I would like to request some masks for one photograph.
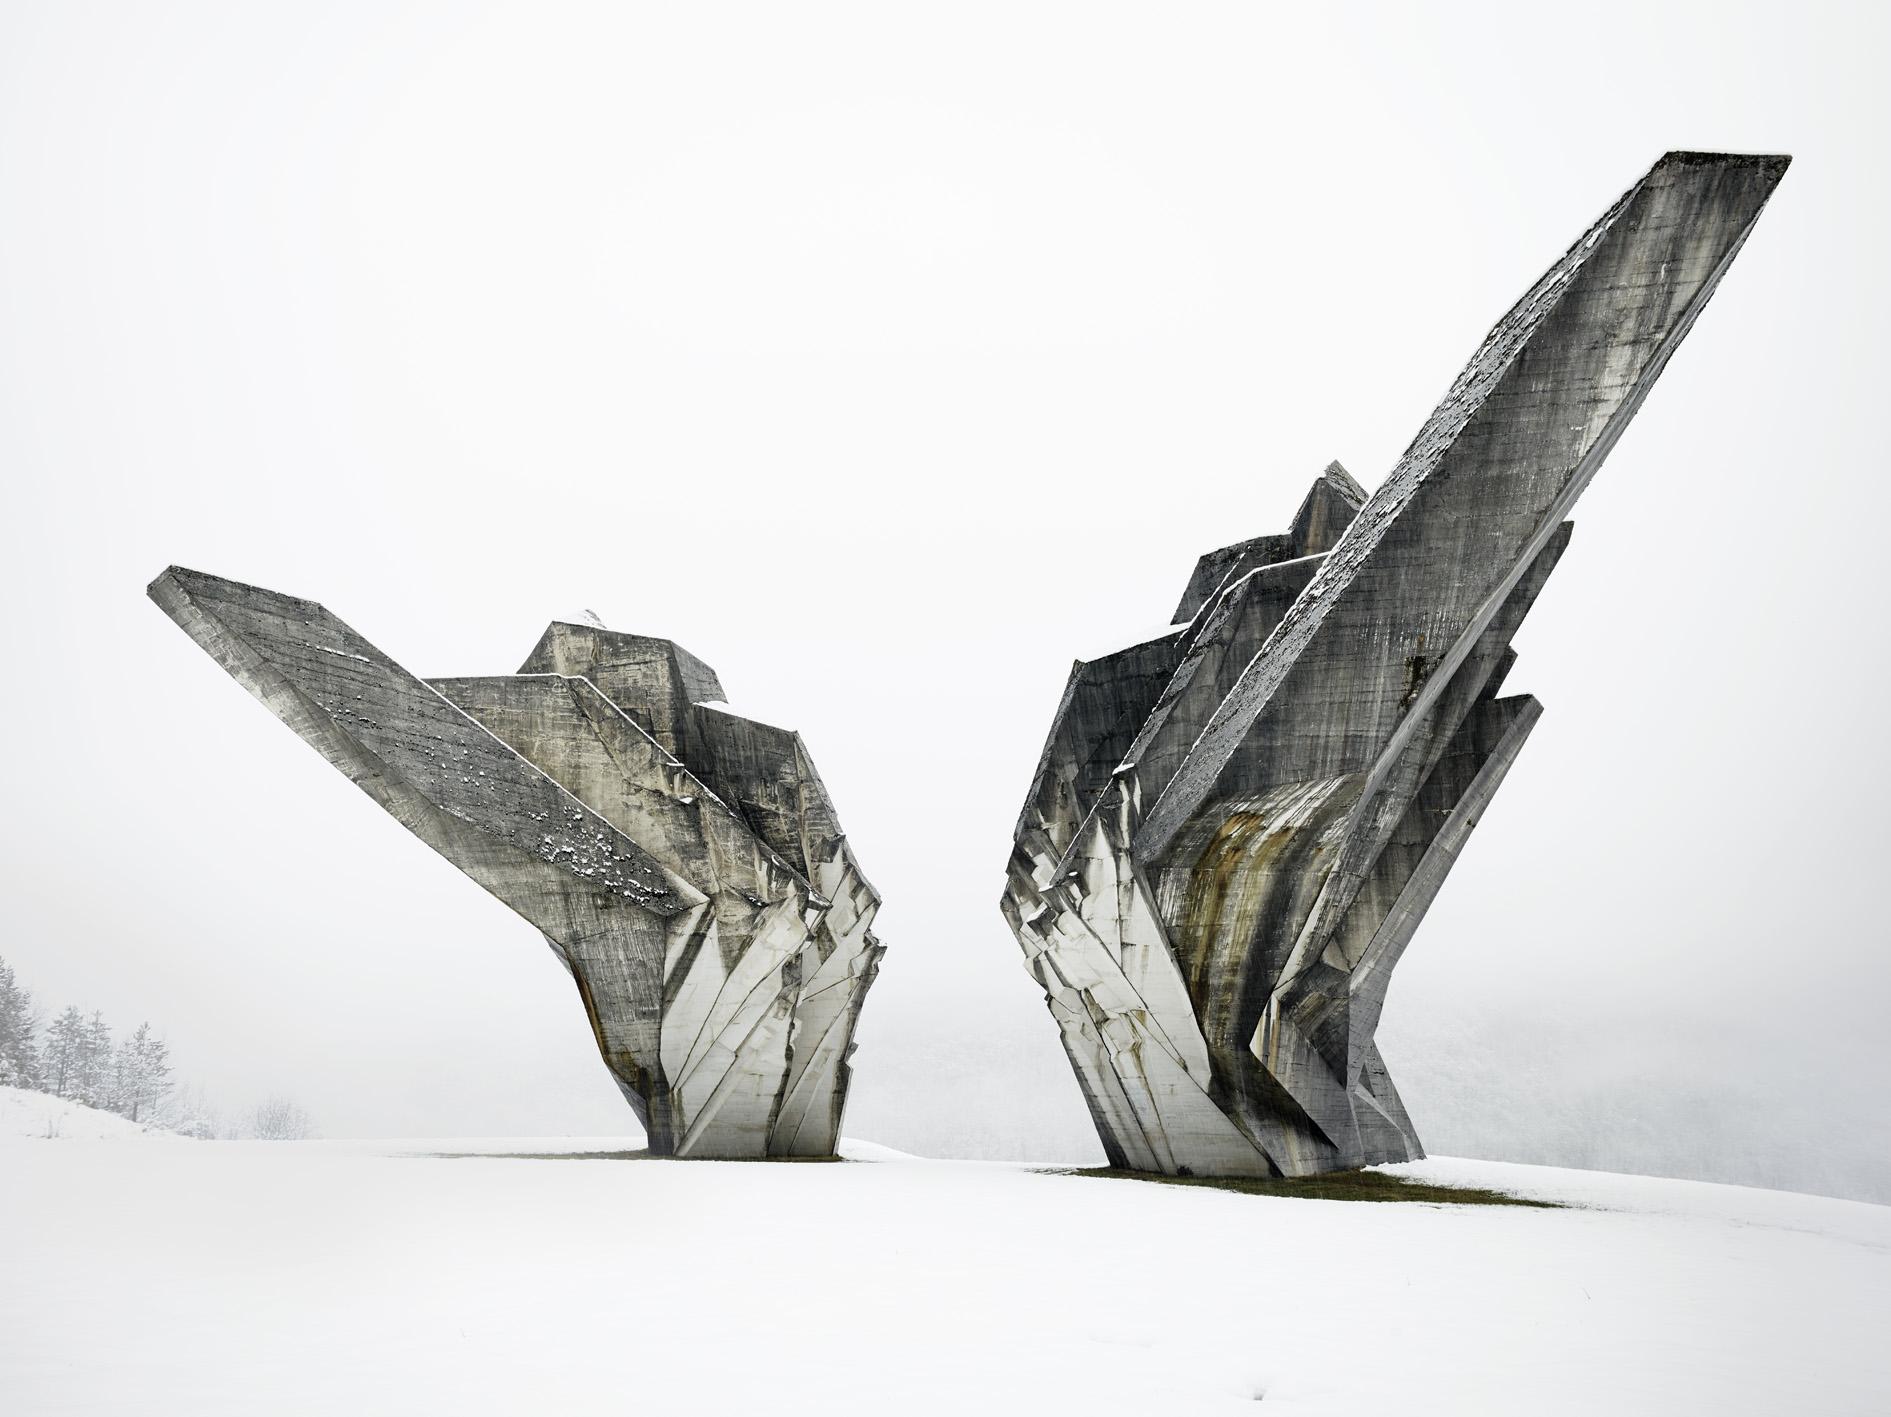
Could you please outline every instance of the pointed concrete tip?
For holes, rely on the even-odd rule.
[[[1356,506],[1362,504],[1368,498],[1362,486],[1344,467],[1339,460],[1334,459],[1326,466],[1318,481],[1329,483],[1340,489]]]
[[[1748,154],[1674,150],[1665,153],[1655,165],[1656,169],[1672,166],[1705,167],[1751,167],[1761,169],[1775,185],[1792,162],[1792,156],[1785,154]]]
[[[600,637],[608,642],[621,642],[658,643],[680,648],[676,642],[666,637],[616,629],[588,619],[559,616],[547,622],[539,640],[540,645],[560,627],[590,636]]]
[[[147,596],[163,605],[163,595],[192,596],[209,590],[212,594],[244,596],[263,596],[304,608],[309,614],[325,614],[327,609],[318,602],[305,598],[267,590],[257,585],[173,564],[160,573],[147,587]]]
[[[177,564],[173,564],[168,566],[147,584],[146,593],[149,598],[157,599],[161,589],[167,581],[172,581],[181,576],[201,575]]]

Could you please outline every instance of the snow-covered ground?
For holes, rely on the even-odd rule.
[[[1884,1414],[1891,1408],[1884,1328],[1891,1315],[1891,1208],[1702,1184],[1438,1159],[1408,1168],[1427,1177],[1575,1201],[1569,1210],[1336,1203],[1033,1173],[1011,1164],[923,1162],[861,1144],[854,1164],[718,1164],[583,1159],[622,1140],[247,1143],[38,1135],[0,1127],[0,1413],[280,1414],[625,1412],[694,1413],[1193,1414],[1265,1410],[1311,1414]],[[558,1152],[558,1159],[506,1159],[505,1152]]]
[[[13,1087],[0,1086],[0,1147],[17,1136],[44,1139],[105,1139],[124,1138],[184,1140],[172,1132],[130,1121],[116,1114],[46,1094]]]

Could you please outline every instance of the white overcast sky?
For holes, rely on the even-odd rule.
[[[629,1126],[567,980],[535,933],[406,833],[247,696],[142,596],[171,561],[320,600],[412,670],[434,676],[512,671],[547,620],[594,608],[615,628],[673,637],[715,665],[740,710],[804,732],[884,905],[885,967],[862,1024],[852,1132],[916,1148],[1081,1152],[1089,1132],[1048,1016],[995,907],[1012,823],[1070,662],[1163,623],[1200,551],[1284,527],[1309,480],[1334,456],[1375,487],[1488,326],[1604,206],[1670,147],[1793,153],[1796,162],[1716,298],[1578,509],[1575,541],[1521,637],[1513,684],[1548,712],[1400,969],[1382,1034],[1396,1077],[1423,1071],[1430,1040],[1504,1021],[1507,1039],[1578,1035],[1594,1060],[1654,1091],[1677,1066],[1713,1077],[1739,1131],[1777,1124],[1752,1097],[1885,1131],[1886,609],[1888,10],[1876,5],[772,5],[0,4],[0,462],[5,478],[0,724],[8,760],[0,950],[41,998],[163,1028],[183,1071],[233,1107],[273,1089],[301,1097],[329,1133],[614,1132]]]

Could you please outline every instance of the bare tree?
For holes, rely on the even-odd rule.
[[[184,1136],[202,1140],[214,1139],[218,1135],[220,1122],[216,1108],[196,1085],[187,1083],[173,1089],[155,1113],[157,1125]]]
[[[316,1134],[312,1118],[303,1107],[291,1099],[275,1094],[256,1105],[251,1115],[249,1129],[251,1135],[258,1139],[271,1140],[294,1140],[311,1138]]]

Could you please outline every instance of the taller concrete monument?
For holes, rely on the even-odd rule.
[[[1074,667],[1016,830],[1002,907],[1047,998],[1109,1157],[1116,1165],[1180,1175],[1299,1175],[1421,1156],[1419,1141],[1373,1041],[1393,967],[1542,710],[1530,696],[1498,697],[1514,656],[1508,644],[1570,539],[1567,515],[1724,275],[1787,166],[1788,158],[1671,152],[1619,199],[1496,325],[1388,477],[1371,498],[1335,463],[1314,483],[1291,528],[1202,556],[1165,635]]]
[[[173,567],[153,581],[150,596],[225,669],[400,822],[540,930],[573,977],[605,1062],[660,1155],[735,1158],[832,1155],[846,1097],[854,1027],[883,950],[869,928],[881,901],[858,867],[800,736],[729,712],[715,672],[673,642],[554,622],[515,676],[420,681],[317,603]]]

